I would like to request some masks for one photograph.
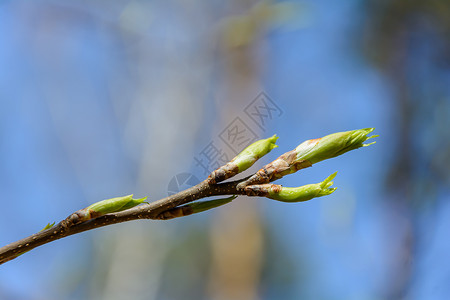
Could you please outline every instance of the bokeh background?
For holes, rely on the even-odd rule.
[[[2,246],[29,235],[83,207],[100,200],[133,193],[156,200],[199,179],[221,159],[231,158],[247,139],[278,134],[280,146],[250,170],[254,170],[305,140],[335,132],[376,126],[377,143],[283,178],[281,183],[289,187],[318,182],[338,170],[335,186],[339,188],[333,195],[298,204],[286,204],[262,198],[239,198],[227,206],[205,213],[169,221],[137,221],[98,229],[44,245],[0,267],[0,299],[399,299],[450,299],[450,278],[450,6],[447,0],[391,0],[232,1],[169,0],[165,1],[94,0],[90,1],[0,1],[0,242]],[[247,138],[229,140],[244,128]]]

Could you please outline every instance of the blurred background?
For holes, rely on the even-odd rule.
[[[251,1],[201,1],[193,0],[143,1],[114,0],[68,1],[4,1],[0,1],[0,246],[37,232],[49,222],[58,221],[75,211],[103,199],[130,194],[155,200],[190,186],[256,139],[279,135],[278,147],[245,174],[255,170],[304,141],[336,132],[376,126],[377,143],[283,178],[280,183],[289,187],[317,182],[338,170],[334,195],[292,205],[263,198],[240,197],[230,204],[212,211],[169,221],[136,221],[107,227],[72,236],[38,248],[0,267],[0,299],[411,299],[450,299],[450,195],[450,4],[447,0]]]

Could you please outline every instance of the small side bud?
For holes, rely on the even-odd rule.
[[[253,143],[247,147],[242,151],[228,163],[214,171],[209,175],[208,180],[208,184],[215,184],[225,180],[234,176],[239,173],[243,172],[249,168],[259,159],[265,155],[278,146],[275,144],[278,138],[275,134],[271,137],[266,139],[259,140]]]
[[[41,230],[39,231],[43,231],[53,227],[55,223],[54,221],[53,223],[49,223]]]
[[[212,200],[206,201],[193,202],[183,206],[173,208],[165,211],[158,215],[155,219],[166,220],[172,219],[174,218],[186,216],[197,213],[212,209],[226,204],[234,200],[238,196],[233,194],[233,196],[226,198]]]
[[[204,201],[194,202],[187,205],[185,205],[189,207],[192,209],[192,213],[197,213],[212,209],[229,203],[238,197],[237,195],[233,195],[233,196],[226,198]]]
[[[315,184],[311,184],[299,187],[294,188],[284,187],[278,188],[281,186],[273,185],[269,185],[267,198],[273,199],[278,201],[287,202],[296,202],[307,201],[317,197],[320,197],[328,195],[334,192],[337,188],[330,188],[333,183],[332,179],[333,180],[337,173],[337,172],[327,177],[323,182]]]
[[[51,223],[48,223],[44,228],[39,231],[40,232],[44,231],[53,227],[55,223],[55,222]],[[17,255],[18,256],[22,255],[30,251],[31,250],[26,250],[28,251],[25,251]]]

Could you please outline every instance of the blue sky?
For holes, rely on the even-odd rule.
[[[176,173],[191,172],[200,179],[203,175],[193,159],[211,141],[216,141],[224,127],[237,116],[251,124],[243,110],[262,90],[282,109],[283,114],[270,122],[260,136],[280,135],[279,148],[270,153],[263,163],[293,148],[304,140],[323,136],[334,132],[369,127],[376,127],[377,144],[319,164],[282,180],[282,185],[295,186],[318,182],[338,170],[334,185],[339,188],[333,195],[292,206],[261,198],[261,213],[268,227],[275,232],[281,248],[291,257],[298,273],[306,261],[312,273],[305,278],[298,274],[290,288],[292,295],[306,299],[384,299],[392,273],[405,265],[414,269],[404,299],[445,299],[448,294],[449,264],[446,258],[450,245],[446,240],[450,207],[448,203],[448,187],[441,183],[433,196],[434,206],[424,208],[413,216],[419,241],[412,261],[395,261],[402,256],[403,238],[411,229],[408,215],[388,202],[396,196],[386,193],[385,180],[398,134],[394,83],[367,59],[356,45],[362,38],[359,28],[366,14],[360,1],[310,1],[299,3],[304,20],[301,27],[270,27],[261,40],[257,53],[263,57],[258,82],[231,105],[230,114],[223,116],[221,109],[230,105],[226,93],[221,92],[225,79],[226,59],[220,58],[217,40],[208,38],[217,33],[217,28],[233,9],[215,4],[206,5],[196,2],[182,10],[175,10],[176,2],[139,2],[117,1],[106,7],[100,2],[75,5],[45,1],[35,3],[6,1],[0,4],[0,186],[3,208],[0,214],[0,244],[6,244],[38,231],[49,222],[61,220],[72,212],[98,200],[127,194],[150,195],[152,200],[165,196],[167,183]],[[87,265],[95,259],[96,238],[109,231],[101,229],[41,247],[0,267],[0,299],[96,298],[88,280],[80,280]],[[176,226],[192,228],[199,222],[211,222],[206,216],[179,220],[168,226],[166,234],[174,234]],[[426,132],[421,133],[417,147],[426,153]],[[423,57],[423,74],[427,74],[427,56],[417,55]],[[151,221],[145,228],[162,228]],[[263,299],[275,299],[269,290]],[[448,80],[444,73],[437,80]],[[448,91],[442,98],[448,103]]]

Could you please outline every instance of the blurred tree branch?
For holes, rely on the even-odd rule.
[[[449,182],[448,168],[450,153],[448,127],[448,91],[448,82],[442,74],[448,71],[450,60],[450,8],[449,1],[443,0],[420,1],[416,0],[389,1],[385,0],[367,1],[367,25],[364,33],[365,53],[385,74],[391,83],[394,94],[393,105],[396,112],[393,122],[397,134],[393,145],[391,162],[387,164],[385,185],[389,194],[386,198],[391,209],[401,215],[407,223],[406,229],[396,236],[390,234],[393,240],[399,241],[397,247],[401,250],[392,252],[392,259],[396,264],[390,266],[391,270],[385,293],[385,299],[398,299],[409,293],[417,280],[416,275],[422,272],[416,269],[419,263],[407,264],[401,262],[406,258],[414,262],[420,258],[422,249],[428,242],[424,237],[422,224],[418,221],[425,208],[429,209],[435,207],[436,193],[440,185]],[[398,226],[398,217],[392,220],[394,228]],[[442,119],[432,114],[445,115]]]

